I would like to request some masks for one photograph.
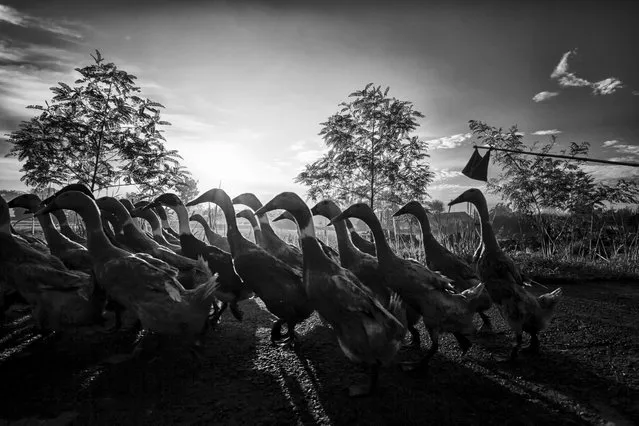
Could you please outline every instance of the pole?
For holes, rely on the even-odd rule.
[[[621,162],[608,160],[596,159],[581,157],[577,157],[565,155],[557,154],[549,154],[529,152],[525,151],[491,147],[489,146],[480,146],[474,145],[473,147],[477,149],[483,149],[507,152],[521,154],[532,155],[544,157],[549,157],[567,159],[579,161],[592,162],[608,164],[613,164],[634,167],[639,167],[639,163],[625,162]]]

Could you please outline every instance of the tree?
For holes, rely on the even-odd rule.
[[[198,181],[187,175],[188,176],[184,176],[183,180],[175,184],[175,187],[177,194],[185,203],[195,198],[199,194],[198,185]]]
[[[329,149],[321,158],[306,166],[294,180],[309,187],[308,195],[314,200],[327,197],[349,204],[356,200],[367,200],[372,207],[376,208],[376,202],[387,202],[398,204],[411,199],[423,200],[426,195],[426,188],[434,176],[425,160],[428,156],[425,142],[410,134],[419,126],[416,120],[424,115],[414,109],[412,103],[388,97],[389,87],[384,90],[370,83],[363,89],[350,94],[351,101],[338,104],[342,108],[324,123],[320,133]]]
[[[443,213],[445,209],[443,201],[439,200],[433,200],[427,203],[428,208],[432,213],[437,214]]]
[[[98,50],[95,55],[91,55],[95,63],[75,70],[81,75],[73,88],[61,82],[50,90],[55,94],[50,101],[45,101],[45,106],[31,104],[28,108],[39,111],[39,115],[21,123],[19,129],[9,134],[9,141],[14,145],[7,156],[14,156],[24,163],[21,170],[24,174],[21,180],[30,186],[41,188],[52,185],[62,185],[72,182],[86,183],[93,191],[116,186],[135,185],[142,191],[149,194],[168,189],[183,181],[190,174],[180,166],[178,152],[164,148],[161,126],[171,124],[161,120],[160,111],[162,105],[140,95],[140,88],[134,84],[135,76],[119,69],[114,63],[106,63]]]

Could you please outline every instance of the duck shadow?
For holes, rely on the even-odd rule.
[[[432,358],[429,370],[409,373],[401,372],[396,364],[383,368],[380,374],[378,390],[371,396],[360,398],[350,398],[347,394],[347,386],[367,380],[367,373],[364,368],[349,361],[342,352],[331,329],[319,326],[307,331],[302,340],[302,348],[298,357],[304,374],[292,374],[288,368],[282,373],[290,399],[297,408],[300,421],[309,424],[317,423],[318,411],[330,420],[331,424],[497,424],[518,421],[534,424],[559,424],[583,422],[579,417],[559,404],[538,401],[516,392],[498,380],[485,376],[469,367],[466,361],[459,360],[456,352],[447,351]],[[446,346],[454,346],[451,338]]]
[[[229,315],[224,315],[218,325],[208,332],[202,350],[201,359],[196,358],[184,347],[169,339],[158,351],[157,358],[150,360],[135,360],[114,364],[102,362],[113,354],[130,352],[138,333],[121,331],[111,336],[92,336],[88,340],[64,336],[60,338],[38,338],[33,332],[33,327],[21,323],[2,330],[0,349],[15,349],[4,359],[0,358],[0,374],[2,378],[0,418],[13,420],[27,418],[39,420],[53,419],[71,411],[77,413],[76,424],[109,424],[227,422],[235,422],[238,413],[249,404],[250,396],[258,392],[270,395],[270,399],[282,406],[286,405],[279,386],[273,383],[272,376],[252,369],[252,361],[256,348],[256,333],[261,329],[270,328],[272,316],[260,308],[254,299],[240,303],[245,315],[241,323]],[[166,413],[170,413],[171,419],[166,419]],[[231,363],[235,368],[226,368]]]

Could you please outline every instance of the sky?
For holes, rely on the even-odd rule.
[[[564,148],[571,142],[589,141],[592,157],[639,162],[639,63],[637,57],[639,34],[631,2],[560,1],[508,2],[431,1],[427,2],[243,1],[111,1],[107,2],[0,0],[0,136],[15,130],[20,122],[33,116],[28,104],[42,104],[53,96],[48,88],[60,81],[71,84],[79,76],[73,69],[91,64],[90,54],[97,48],[108,61],[137,76],[143,95],[166,105],[162,116],[173,125],[166,128],[167,148],[178,150],[202,191],[221,185],[231,196],[249,191],[266,201],[281,191],[295,191],[304,197],[306,189],[292,181],[305,165],[320,157],[325,146],[319,134],[321,122],[334,113],[351,92],[370,83],[390,87],[389,95],[412,102],[424,115],[416,134],[429,143],[430,165],[437,177],[427,190],[431,198],[448,201],[470,187],[486,188],[483,183],[460,175],[476,141],[469,132],[468,121],[474,119],[505,128],[517,124],[527,143],[546,142],[553,133]],[[0,137],[0,189],[24,189],[17,159],[3,157],[9,150],[6,135]],[[639,176],[638,168],[591,164],[585,168],[600,180]],[[499,199],[489,195],[491,205]]]

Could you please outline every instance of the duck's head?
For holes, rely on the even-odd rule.
[[[393,217],[396,217],[407,214],[411,214],[416,216],[422,212],[427,211],[419,202],[415,201],[410,201],[393,214]]]
[[[230,198],[225,191],[219,188],[214,188],[205,192],[193,200],[189,201],[185,206],[194,206],[205,202],[209,202],[214,203],[223,207],[227,205],[232,205]]]
[[[130,218],[131,216],[129,212],[121,202],[114,198],[105,196],[100,198],[96,200],[98,207],[103,211],[111,213],[115,218],[121,222],[123,222]]]
[[[14,198],[7,203],[9,208],[24,208],[27,213],[34,213],[40,208],[41,204],[41,200],[37,195],[33,194],[23,194]]]
[[[254,211],[258,211],[257,210],[262,207],[262,204],[258,198],[252,193],[243,193],[232,199],[232,204],[242,204],[247,206]]]
[[[166,206],[174,209],[180,206],[184,205],[182,201],[176,194],[172,193],[164,193],[157,197],[152,201],[145,206],[144,209],[149,209],[157,207]],[[164,220],[166,216],[165,214],[165,217],[159,216]]]
[[[258,216],[273,210],[281,209],[286,210],[294,214],[302,209],[308,210],[306,204],[298,195],[293,192],[282,192],[276,196],[262,207],[255,211],[255,215]]]
[[[483,193],[478,188],[472,188],[465,191],[460,195],[456,198],[448,203],[448,207],[464,202],[468,202],[472,203],[476,205],[481,202],[485,200]]]
[[[133,208],[130,212],[131,216],[134,217],[143,217],[149,212],[152,214],[156,214],[151,210],[145,210],[146,205],[150,204],[149,203],[148,201],[139,201],[134,204],[133,203]]]
[[[284,211],[278,216],[274,219],[273,218],[273,222],[276,222],[282,220],[289,220],[294,222],[295,224],[296,222],[296,220],[294,216],[288,211]]]
[[[319,202],[312,207],[311,210],[312,215],[319,215],[329,219],[339,214],[341,210],[334,201],[327,199]]]
[[[42,201],[42,204],[46,205],[50,203],[53,199],[65,192],[74,191],[83,193],[94,200],[95,198],[93,194],[89,187],[84,184],[80,183],[75,183],[67,185],[59,190],[54,194]]]
[[[365,203],[357,203],[350,206],[345,210],[341,213],[334,217],[330,219],[329,225],[333,225],[335,223],[348,218],[357,218],[361,220],[366,221],[375,215],[373,211],[369,205]]]
[[[80,213],[88,209],[94,209],[97,213],[99,209],[92,195],[88,195],[83,191],[66,190],[63,191],[49,202],[46,206],[42,208],[35,213],[37,215],[49,213],[64,209],[76,211],[76,212]]]
[[[250,209],[243,209],[236,214],[236,217],[241,218],[243,218],[249,221],[252,227],[254,228],[258,226],[258,224],[253,211]]]

